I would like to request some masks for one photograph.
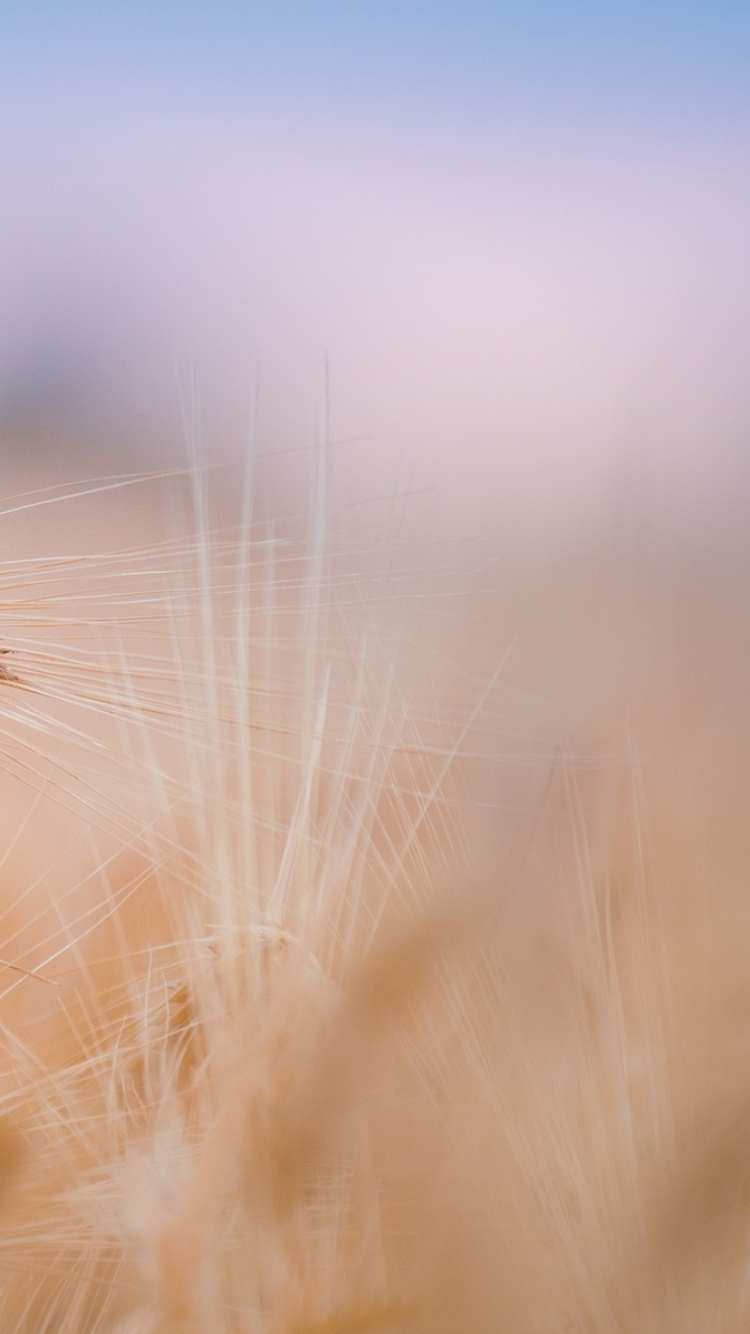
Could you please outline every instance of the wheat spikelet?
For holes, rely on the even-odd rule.
[[[503,694],[506,631],[486,672],[479,667],[490,630],[478,585],[466,578],[456,631],[424,634],[430,587],[393,553],[338,552],[329,540],[322,486],[310,534],[272,528],[245,500],[241,524],[211,524],[206,490],[196,469],[188,479],[129,479],[128,488],[171,489],[174,533],[96,555],[13,554],[2,566],[0,945],[0,1325],[4,1331],[80,1334],[448,1334],[743,1330],[748,1316],[745,915],[741,848],[721,862],[711,913],[700,880],[688,750],[644,714],[613,740],[611,697],[574,744],[560,745],[562,726],[531,720],[524,755],[516,716],[540,695]],[[44,506],[84,504],[109,486],[45,494]],[[666,756],[664,772],[684,785],[676,794],[650,770],[648,746]],[[5,510],[46,516],[33,497],[20,497]],[[709,742],[691,720],[698,767]],[[436,602],[455,592],[452,576],[434,592]]]

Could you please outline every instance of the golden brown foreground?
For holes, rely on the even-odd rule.
[[[0,1326],[5,1334],[638,1334],[744,1334],[750,1323],[750,565],[743,544],[729,535],[633,544],[604,539],[543,561],[399,542],[365,526],[344,544],[322,493],[310,524],[272,523],[249,494],[242,514],[210,505],[203,479],[188,476],[63,486],[3,501],[0,611],[0,960]]]

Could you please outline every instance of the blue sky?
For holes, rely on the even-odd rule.
[[[443,110],[461,118],[515,110],[526,115],[599,113],[640,117],[681,115],[690,119],[745,113],[750,99],[750,7],[743,4],[616,0],[528,0],[524,3],[443,2],[328,0],[328,4],[281,0],[257,4],[183,0],[179,3],[26,3],[2,6],[0,37],[6,80],[40,94],[70,82],[112,94],[171,98],[249,110],[261,103],[366,114],[376,108]]]
[[[324,353],[330,360],[336,430],[369,439],[371,458],[413,457],[449,493],[481,476],[481,493],[538,499],[607,491],[631,447],[671,494],[676,467],[705,492],[706,460],[724,452],[730,473],[750,432],[745,350],[750,339],[750,157],[750,4],[528,0],[523,4],[330,1],[326,3],[34,3],[0,6],[0,429],[9,432],[154,442],[180,434],[174,365],[194,364],[204,389],[208,434],[223,448],[242,437],[256,361],[264,368],[264,433],[283,448],[308,434]]]

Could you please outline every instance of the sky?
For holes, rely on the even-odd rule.
[[[207,451],[227,458],[242,451],[257,383],[260,446],[291,454],[313,440],[327,362],[332,433],[355,490],[395,487],[407,479],[474,523],[543,528],[622,511],[633,499],[661,514],[711,508],[746,486],[750,398],[746,368],[750,318],[750,157],[750,5],[542,0],[523,3],[303,2],[27,3],[0,9],[0,445],[73,449],[78,440],[156,460],[182,448],[185,385],[199,407]]]
[[[750,19],[745,5],[668,0],[527,0],[523,3],[394,0],[254,3],[146,0],[107,4],[41,3],[29,0],[22,6],[5,6],[0,22],[7,77],[30,90],[71,86],[132,97],[157,94],[181,107],[189,103],[257,110],[261,102],[295,114],[301,110],[428,114],[438,106],[468,123],[475,114],[578,112],[634,117],[654,111],[699,115],[746,109]]]

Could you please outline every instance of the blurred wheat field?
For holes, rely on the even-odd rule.
[[[233,508],[196,472],[25,490],[18,478],[2,506],[0,961],[0,1323],[2,1330],[75,1334],[481,1334],[745,1331],[750,1317],[750,1137],[748,917],[748,581],[745,549],[733,536],[645,542],[636,549],[605,537],[544,559],[413,544],[365,525],[340,538],[321,481],[304,524],[273,522],[251,491]]]

